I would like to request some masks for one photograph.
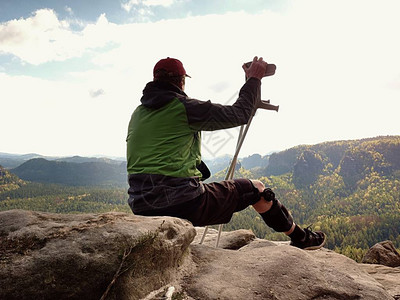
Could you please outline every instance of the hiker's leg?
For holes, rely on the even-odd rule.
[[[254,187],[259,184],[264,185],[259,181],[252,181],[248,179],[240,178],[238,179],[226,180],[219,182],[203,183],[205,192],[197,198],[196,202],[200,204],[194,213],[189,215],[185,213],[185,218],[191,221],[196,226],[202,226],[228,223],[231,219],[234,213],[243,210],[259,201],[259,189]]]
[[[279,200],[275,199],[272,201],[267,201],[261,197],[261,199],[253,205],[254,209],[260,214],[266,224],[273,229],[278,232],[283,232],[288,235],[289,235],[295,230],[296,226],[291,215],[283,204]],[[260,193],[265,189],[264,185],[261,181],[257,180],[252,180],[253,185],[257,188]]]
[[[295,224],[291,215],[284,205],[273,195],[272,201],[267,201],[262,197],[253,206],[260,214],[266,224],[278,232],[283,232],[290,237],[292,246],[308,250],[318,249],[324,246],[326,239],[325,234],[319,231],[314,232],[307,228],[303,230],[299,226]],[[256,189],[261,193],[264,189],[264,185],[259,180],[253,180],[252,182]]]
[[[254,187],[250,180],[246,179],[234,179],[232,180],[226,180],[219,182],[203,183],[205,192],[199,196],[196,200],[199,206],[194,213],[185,217],[187,219],[191,221],[194,226],[203,226],[220,224],[224,224],[229,222],[235,212],[240,211],[251,205],[259,194],[255,192]]]

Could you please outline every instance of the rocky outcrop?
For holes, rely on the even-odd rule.
[[[262,248],[251,248],[240,251],[232,251],[221,249],[209,248],[193,245],[192,250],[197,262],[197,271],[187,279],[186,290],[194,299],[283,299],[287,300],[316,299],[391,299],[393,298],[370,276],[359,268],[354,261],[326,250],[309,253],[287,245]]]
[[[172,218],[140,217],[122,213],[66,215],[34,212],[17,210],[0,212],[0,299],[99,299],[104,295],[108,299],[139,299],[161,286],[170,282],[177,276],[177,271],[188,253],[188,248],[195,235],[195,230],[188,222]]]
[[[223,232],[220,243],[221,248],[214,248],[216,232],[211,230],[202,246],[198,242],[203,229],[197,228],[198,233],[195,241],[196,230],[190,223],[180,219],[165,217],[142,217],[121,213],[64,215],[15,210],[0,213],[0,299],[172,299],[294,299],[393,299],[398,291],[395,283],[400,281],[400,273],[393,272],[389,274],[387,269],[381,270],[373,265],[362,265],[329,250],[305,251],[289,246],[286,242],[277,243],[255,238],[253,234],[246,230],[231,233]]]
[[[223,232],[222,238],[220,240],[218,244],[219,249],[220,248],[233,250],[237,250],[247,245],[252,241],[257,238],[251,230],[246,230],[242,229],[238,230],[229,232]],[[216,246],[218,231],[212,228],[208,228],[206,235],[203,242],[204,245],[212,246]],[[193,242],[195,244],[200,244],[205,228],[203,227],[196,227],[197,234]]]
[[[379,264],[391,267],[400,267],[400,253],[396,249],[394,245],[391,241],[384,241],[379,243],[378,243],[371,247],[368,251],[363,258],[362,262],[365,263],[375,264]]]
[[[359,264],[344,256],[327,249],[323,249],[315,251],[305,251],[289,246],[287,242],[274,242],[255,238],[247,245],[236,251],[231,251],[214,247],[217,234],[216,230],[209,230],[203,245],[197,245],[203,232],[203,228],[197,228],[197,235],[191,247],[197,266],[196,272],[188,278],[185,288],[194,299],[283,299],[287,300],[316,299],[400,299],[400,269],[380,266]],[[228,244],[234,234],[222,232],[220,246],[230,249]],[[247,235],[248,231],[242,231]]]
[[[398,267],[396,268],[373,264],[359,264],[360,268],[365,271],[385,288],[386,291],[396,299],[400,299],[400,268]]]

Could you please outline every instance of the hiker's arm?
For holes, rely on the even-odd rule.
[[[189,124],[192,129],[198,131],[208,131],[229,128],[241,125],[246,124],[250,118],[259,96],[260,92],[261,81],[256,78],[250,78],[241,89],[237,101],[232,105],[228,105],[214,104],[209,101],[202,101],[194,99],[187,99],[184,104],[186,109]]]
[[[260,97],[260,92],[261,80],[264,76],[267,68],[267,64],[262,58],[255,57],[250,65],[250,66],[243,65],[242,67],[246,75],[246,82],[239,92],[239,97],[233,105],[229,106],[217,104],[213,104],[209,101],[205,102],[193,99],[185,100],[185,105],[189,124],[193,130],[201,131],[202,130],[215,130],[229,128],[239,126],[247,123],[249,120],[255,108],[257,102]]]

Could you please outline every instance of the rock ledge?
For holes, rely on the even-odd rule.
[[[0,212],[0,299],[158,299],[171,299],[171,295],[177,299],[281,299],[290,300],[313,299],[395,299],[399,293],[400,269],[375,265],[359,264],[346,257],[325,249],[314,251],[304,251],[290,246],[283,242],[276,243],[255,238],[251,231],[223,232],[219,248],[213,247],[216,233],[212,229],[203,245],[198,244],[203,228],[194,228],[188,221],[167,217],[143,217],[122,213],[66,215],[17,210]]]

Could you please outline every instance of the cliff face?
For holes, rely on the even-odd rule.
[[[161,299],[172,285],[175,289],[172,299],[388,299],[392,299],[400,293],[400,269],[373,265],[362,265],[329,250],[305,251],[290,246],[285,243],[275,243],[255,238],[249,231],[223,233],[220,249],[209,245],[216,234],[211,231],[203,245],[197,243],[203,229],[193,227],[190,223],[180,219],[165,217],[142,217],[120,213],[66,215],[14,210],[0,213],[0,299]],[[171,299],[171,287],[166,298]]]

